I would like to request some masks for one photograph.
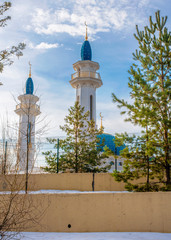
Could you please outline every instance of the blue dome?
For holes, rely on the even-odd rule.
[[[34,86],[33,81],[31,77],[29,77],[26,82],[26,87],[25,94],[33,94],[34,88]]]
[[[81,51],[81,59],[82,61],[86,60],[90,60],[90,62],[92,58],[92,54],[91,47],[89,41],[85,40],[82,46]]]
[[[99,139],[100,137],[100,144],[101,144],[103,140],[104,142],[104,146],[106,146],[117,155],[120,155],[120,151],[124,149],[125,147],[126,146],[115,147],[115,145],[114,141],[115,137],[114,136],[109,134],[104,133],[102,134],[97,136]],[[116,148],[116,153],[115,151]]]

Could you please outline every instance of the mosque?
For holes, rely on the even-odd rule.
[[[37,105],[39,98],[33,94],[34,90],[34,86],[33,81],[31,77],[31,63],[30,68],[29,77],[26,82],[25,93],[19,96],[18,98],[20,102],[16,107],[15,113],[20,116],[19,124],[18,151],[18,159],[20,170],[25,170],[26,163],[29,170],[33,168],[34,164],[33,160],[35,151],[35,118],[41,113],[39,105]],[[75,72],[71,76],[70,83],[72,87],[76,89],[76,99],[83,108],[90,113],[89,120],[95,119],[94,120],[96,124],[96,89],[102,86],[103,84],[102,80],[99,73],[97,71],[100,67],[98,62],[92,61],[92,52],[90,44],[88,40],[87,25],[86,26],[86,30],[85,39],[82,45],[81,52],[81,59],[72,65]],[[115,160],[113,156],[108,157],[107,164],[111,164],[111,171],[116,170],[122,170],[123,160],[119,155],[123,147],[115,147],[114,140],[115,137],[112,135],[107,133],[103,133],[97,136],[101,139],[99,140],[105,139],[105,146],[106,146],[115,153]],[[102,117],[100,113],[101,119],[101,129],[102,127]]]

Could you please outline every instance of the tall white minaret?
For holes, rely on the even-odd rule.
[[[30,68],[29,77],[26,82],[25,93],[25,94],[19,96],[18,98],[20,102],[16,107],[15,113],[19,115],[20,117],[19,122],[19,126],[18,147],[18,157],[19,169],[24,172],[33,169],[34,165],[35,142],[35,119],[40,113],[40,107],[36,103],[39,99],[37,96],[33,95],[34,87],[33,81],[31,77],[31,64],[29,63],[30,64]]]
[[[99,72],[95,72],[99,69],[99,64],[96,62],[91,61],[92,57],[91,47],[89,41],[88,42],[87,30],[87,26],[85,23],[86,27],[86,33],[85,40],[82,46],[81,51],[81,61],[79,61],[73,64],[73,67],[76,72],[75,73],[71,75],[71,78],[70,83],[72,87],[76,89],[76,101],[79,101],[79,103],[85,110],[90,112],[89,120],[95,119],[94,120],[96,124],[96,88],[97,88],[101,87],[103,83],[102,82]]]

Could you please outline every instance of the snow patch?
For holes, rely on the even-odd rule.
[[[79,194],[77,193],[82,194],[87,193],[91,194],[102,193],[131,193],[127,191],[86,191],[70,190],[47,190],[41,189],[43,190],[35,191],[29,191],[26,193],[31,194]],[[0,192],[0,194],[10,194],[11,192],[9,191],[2,191],[4,192]],[[25,191],[20,191],[16,192],[12,192],[15,193],[20,194],[25,194]]]
[[[101,232],[95,233],[97,232],[89,233],[46,233],[30,232],[26,232],[21,234],[22,239],[25,240],[51,240],[56,240],[54,239],[63,240],[111,240],[170,240],[171,238],[171,233],[151,233],[145,232],[147,233],[141,232]],[[16,239],[18,238],[13,238]]]

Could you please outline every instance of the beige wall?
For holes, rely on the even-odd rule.
[[[31,207],[31,212],[37,215],[44,213],[34,225],[30,226],[26,231],[73,232],[90,232],[131,231],[171,232],[171,192],[145,193],[97,193],[91,192],[89,193],[67,193],[55,194],[29,194],[25,197],[23,202],[28,201]],[[91,191],[93,176],[91,173],[80,173],[76,174],[72,173],[67,173],[63,174],[32,174],[29,178],[29,190],[51,189],[70,190]],[[95,174],[95,191],[124,191],[124,184],[122,183],[115,182],[112,176],[107,173]],[[24,189],[25,175],[10,175],[4,176],[0,175],[0,191],[6,191],[10,189],[10,183],[11,185],[11,189],[16,190]],[[0,194],[0,203],[4,202],[5,198],[9,197],[5,194]],[[17,197],[22,199],[16,202],[22,202],[23,195],[19,194]],[[71,224],[71,228],[68,228],[68,224]],[[19,203],[16,207],[20,207]]]
[[[24,200],[25,202],[29,201],[33,207],[34,215],[35,213],[34,208],[39,212],[44,213],[37,221],[24,231],[60,232],[171,232],[171,192],[159,192],[157,193],[98,193],[54,194],[29,194]],[[24,196],[20,195],[16,197],[22,198]],[[68,228],[68,224],[71,224],[71,228]],[[7,198],[7,194],[2,196]],[[2,198],[0,194],[0,203]]]
[[[31,174],[29,177],[29,181],[28,186],[29,190],[51,189],[66,190],[92,191],[92,187],[93,175],[92,173],[65,173],[61,174]],[[124,189],[124,183],[120,183],[116,182],[112,176],[108,173],[99,173],[95,174],[95,191],[123,191]],[[13,187],[15,181],[15,185],[20,185],[24,190],[25,175],[20,174],[16,176],[12,175],[8,175],[6,176],[0,175],[0,191],[7,190],[9,190],[9,184],[10,182]]]

